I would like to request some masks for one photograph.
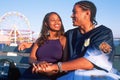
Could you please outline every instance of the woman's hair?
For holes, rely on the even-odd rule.
[[[51,13],[47,13],[44,18],[42,24],[42,28],[40,33],[40,37],[36,40],[37,45],[40,46],[43,44],[44,44],[44,42],[48,40],[49,32],[50,29],[49,24],[49,19],[52,14],[56,14],[59,18],[61,22],[61,27],[60,31],[57,31],[56,37],[59,36],[64,35],[64,28],[61,18],[58,14],[59,13],[53,12],[49,12]]]
[[[93,2],[82,0],[84,1],[80,1],[76,3],[75,4],[75,5],[79,5],[79,7],[86,11],[86,10],[90,10],[91,14],[90,21],[95,25],[97,25],[97,21],[95,20],[97,9],[95,5],[93,4],[95,3],[91,3]]]

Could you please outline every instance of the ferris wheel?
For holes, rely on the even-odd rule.
[[[33,41],[32,40],[32,35],[33,33],[30,28],[30,23],[26,16],[25,16],[22,14],[18,12],[12,11],[13,12],[9,12],[5,13],[2,17],[1,15],[0,22],[0,33],[1,35],[6,36],[10,38],[11,43],[15,43],[15,44],[26,41],[27,42]]]

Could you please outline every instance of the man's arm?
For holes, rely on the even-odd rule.
[[[71,61],[65,62],[62,63],[60,67],[61,67],[62,71],[70,71],[80,69],[89,70],[94,68],[94,65],[89,61],[83,57],[81,58],[79,58]],[[55,63],[52,67],[53,70],[58,71],[59,71],[58,65],[56,64]]]

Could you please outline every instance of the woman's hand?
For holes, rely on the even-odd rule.
[[[42,62],[41,62],[35,65],[34,63],[33,66],[32,72],[35,73],[40,73],[50,76],[58,73],[59,72],[54,70],[55,67],[56,66],[51,63],[48,63],[44,61]]]
[[[18,47],[18,50],[23,50],[27,48],[30,48],[31,47],[33,43],[30,43],[25,42],[21,43]]]
[[[108,43],[104,42],[102,42],[99,47],[104,53],[110,53],[112,49],[112,48]]]

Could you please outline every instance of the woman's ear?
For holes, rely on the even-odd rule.
[[[45,26],[49,26],[48,25],[45,21]]]
[[[49,25],[47,25],[49,24],[45,22],[45,25],[48,30],[50,29]]]

